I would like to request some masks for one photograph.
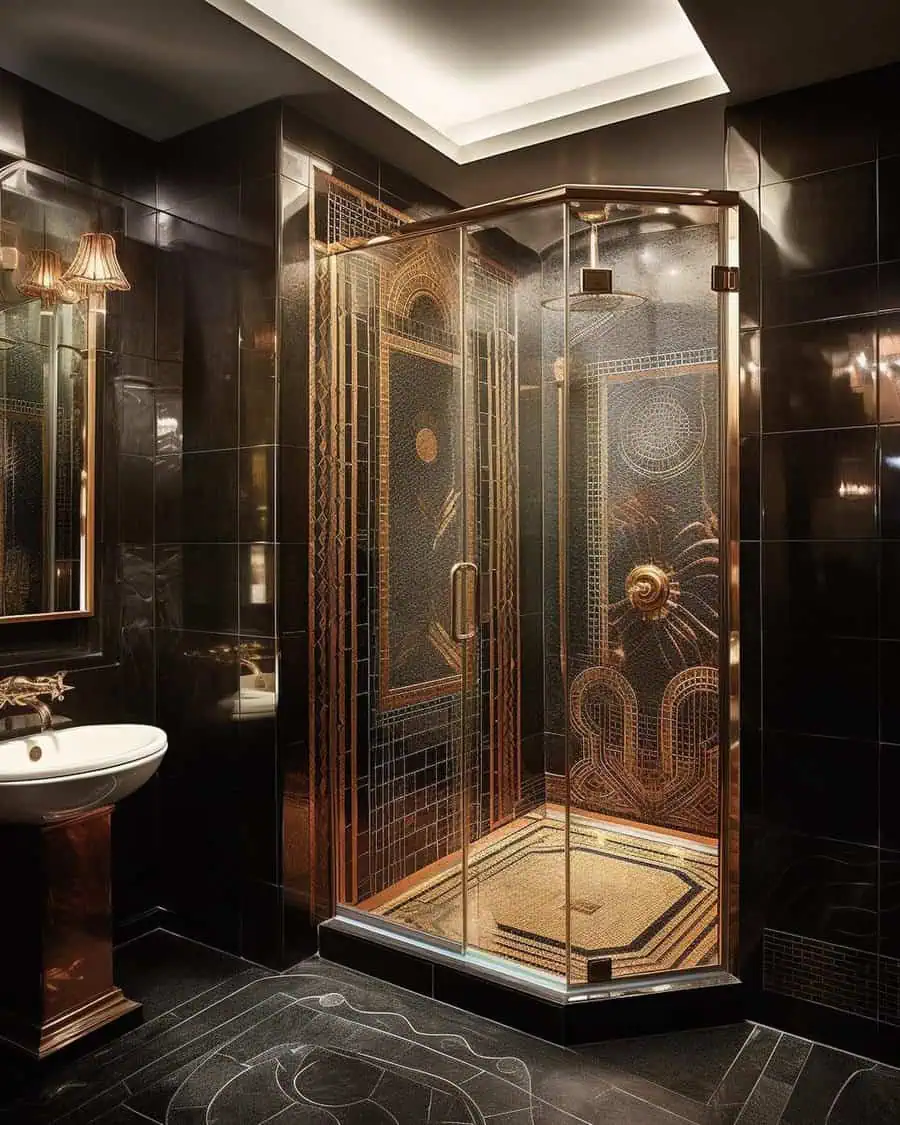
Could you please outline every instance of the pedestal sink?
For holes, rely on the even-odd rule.
[[[110,826],[114,803],[134,792],[155,773],[168,745],[165,732],[150,726],[124,724],[71,727],[0,741],[0,847],[5,860],[0,865],[0,899],[4,907],[0,969],[0,1037],[39,1059],[112,1025],[129,1026],[140,1019],[140,1005],[126,998],[113,980],[110,866]]]
[[[165,732],[151,726],[122,724],[71,727],[55,732],[38,733],[0,742],[0,823],[29,824],[53,823],[113,804],[138,789],[155,773],[168,745]]]

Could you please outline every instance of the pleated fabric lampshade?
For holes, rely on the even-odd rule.
[[[71,264],[62,276],[62,281],[86,293],[101,293],[112,290],[127,291],[132,289],[118,261],[115,240],[109,233],[87,232],[81,235],[78,248]]]

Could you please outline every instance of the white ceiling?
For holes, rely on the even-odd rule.
[[[727,92],[727,87],[677,0],[206,0],[460,164]]]

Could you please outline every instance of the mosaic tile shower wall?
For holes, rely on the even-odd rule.
[[[720,552],[719,533],[719,381],[716,296],[710,291],[709,272],[718,255],[716,227],[708,225],[677,227],[663,222],[629,233],[600,228],[600,261],[613,268],[616,288],[643,296],[646,302],[591,324],[570,311],[570,358],[567,372],[556,366],[549,384],[568,379],[569,412],[568,645],[569,650],[570,798],[575,807],[711,836],[718,832],[718,691]],[[551,727],[548,796],[565,804],[564,751],[565,709],[556,662],[548,653],[546,686]],[[545,392],[544,446],[557,449],[558,401],[555,391]],[[544,491],[550,554],[559,507],[558,485]],[[547,292],[559,286],[561,263],[558,249],[544,260]],[[559,622],[559,599],[548,582],[544,614]],[[571,254],[580,263],[585,237],[576,233]]]
[[[334,762],[339,824],[336,869],[344,873],[341,895],[345,901],[357,901],[461,848],[463,792],[470,796],[466,820],[473,839],[520,808],[517,486],[514,370],[515,326],[512,275],[482,256],[468,255],[466,369],[476,374],[478,391],[464,434],[479,437],[462,480],[458,240],[426,240],[317,262],[318,316],[315,328],[314,432],[319,456],[314,467],[312,661],[317,758]],[[403,222],[404,216],[331,176],[320,174],[315,195],[317,249]],[[481,651],[471,650],[467,738],[462,740],[461,649],[450,636],[448,577],[451,564],[465,556],[465,543],[482,545]],[[463,763],[462,742],[474,748]]]

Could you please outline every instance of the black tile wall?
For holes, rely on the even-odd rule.
[[[742,325],[760,327],[743,337],[741,436],[742,579],[756,588],[745,597],[742,702],[743,765],[742,964],[760,1009],[809,1034],[888,1055],[896,1041],[900,955],[895,797],[900,777],[900,711],[894,687],[900,674],[900,602],[893,576],[900,571],[900,425],[894,358],[900,351],[900,322],[891,310],[900,305],[900,173],[896,122],[884,92],[900,88],[900,66],[736,107],[728,113],[726,155],[729,184],[743,193],[742,255],[749,268],[741,293]]]

